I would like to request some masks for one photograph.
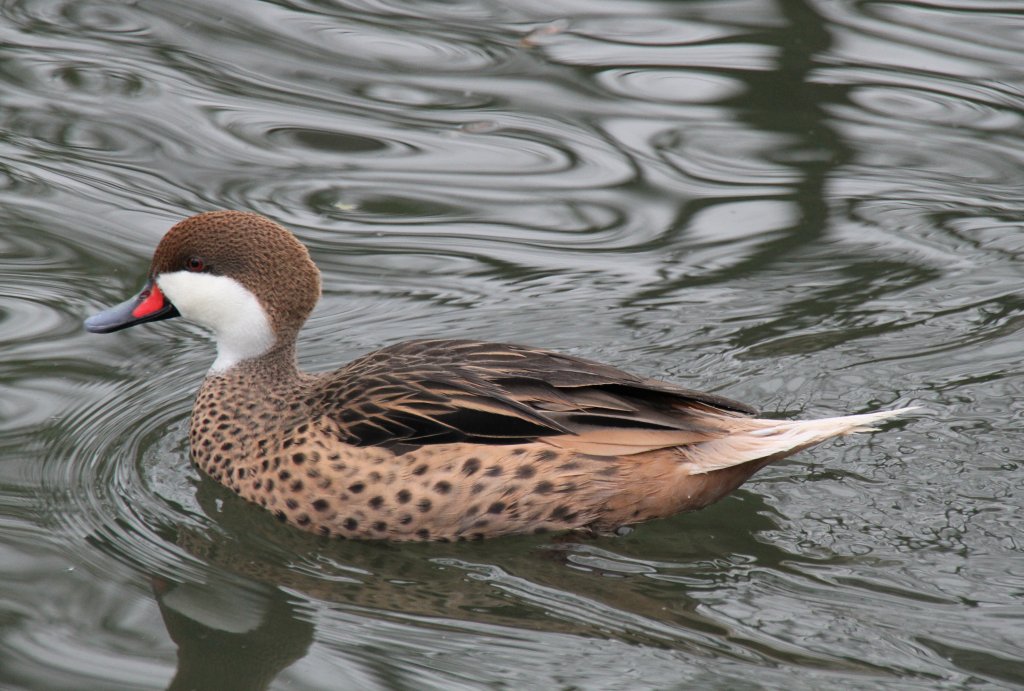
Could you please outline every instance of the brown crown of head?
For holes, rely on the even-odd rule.
[[[186,218],[172,227],[161,240],[154,254],[151,269],[151,277],[168,272],[188,270],[228,276],[238,281],[256,296],[266,311],[278,337],[295,335],[309,316],[320,296],[320,273],[310,257],[307,248],[288,230],[274,221],[254,213],[228,210],[202,213]]]

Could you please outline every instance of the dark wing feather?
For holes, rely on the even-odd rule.
[[[756,412],[747,405],[718,396],[689,390],[664,382],[635,376],[609,366],[579,358],[521,346],[457,340],[407,341],[366,355],[338,371],[318,379],[314,398],[320,418],[345,442],[359,446],[405,447],[457,442],[511,444],[590,435],[604,440],[610,432],[641,433],[652,439],[668,433],[669,440],[714,434],[707,414],[748,415]]]

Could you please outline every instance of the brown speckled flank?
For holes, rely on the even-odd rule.
[[[319,274],[303,246],[284,228],[256,214],[229,211],[199,214],[171,228],[155,252],[148,288],[133,300],[87,321],[90,330],[105,332],[178,314],[154,286],[171,272],[191,272],[231,278],[255,296],[272,329],[271,346],[206,376],[193,407],[190,437],[191,459],[211,477],[290,524],[325,536],[399,540],[471,540],[508,534],[588,529],[600,532],[705,506],[728,494],[764,465],[836,435],[867,429],[868,424],[903,411],[794,422],[759,419],[742,403],[636,376],[593,362],[528,347],[472,341],[439,340],[406,342],[371,353],[334,372],[313,375],[297,369],[294,339],[319,297]]]

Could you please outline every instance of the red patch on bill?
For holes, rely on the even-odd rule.
[[[165,302],[164,297],[158,287],[154,284],[151,288],[148,296],[132,310],[132,316],[138,318],[144,317],[157,311],[163,307]]]

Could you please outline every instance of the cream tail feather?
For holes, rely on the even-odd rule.
[[[873,423],[913,411],[919,407],[906,407],[887,411],[811,420],[782,421],[753,418],[727,418],[723,421],[730,431],[726,436],[684,447],[689,474],[702,474],[758,460],[777,459],[787,456],[831,438],[861,432],[874,431]]]

